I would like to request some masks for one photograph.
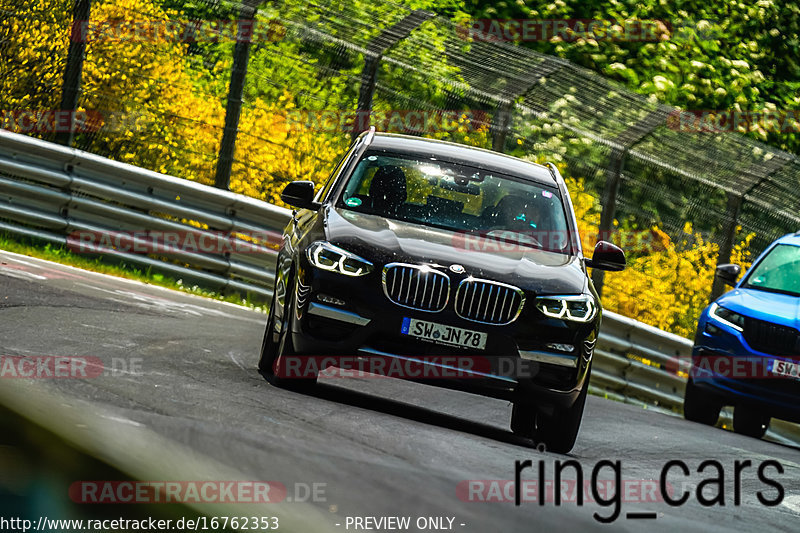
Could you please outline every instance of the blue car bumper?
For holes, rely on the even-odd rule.
[[[797,364],[795,359],[761,352],[752,348],[740,331],[708,318],[707,309],[700,318],[692,356],[691,379],[696,385],[713,393],[726,405],[748,405],[756,407],[773,417],[800,423],[800,379],[782,375],[774,370],[780,361]]]

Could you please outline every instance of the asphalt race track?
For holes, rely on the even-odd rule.
[[[749,438],[661,413],[590,396],[577,446],[568,457],[539,451],[513,436],[507,427],[511,408],[507,402],[390,379],[325,378],[312,396],[271,387],[255,370],[266,315],[232,305],[0,252],[0,356],[92,356],[118,371],[90,379],[46,379],[36,383],[78,403],[89,413],[102,412],[106,423],[139,425],[234,469],[247,479],[279,481],[289,488],[289,500],[298,486],[324,484],[316,502],[275,502],[286,513],[303,513],[310,504],[321,516],[319,531],[354,531],[352,517],[408,516],[413,526],[419,517],[447,517],[442,525],[462,532],[605,531],[797,531],[800,520],[800,449]],[[595,466],[602,460],[620,461],[623,484],[648,485],[642,481],[657,480],[669,460],[683,460],[691,472],[685,477],[678,467],[670,471],[669,482],[679,493],[689,489],[691,497],[681,507],[645,500],[637,489],[623,495],[620,516],[611,524],[601,524],[592,515],[609,516],[614,508],[590,504],[525,501],[518,507],[511,501],[468,501],[492,494],[495,500],[508,497],[489,489],[509,485],[479,480],[514,480],[516,460],[533,460],[534,467],[523,471],[522,479],[536,479],[538,461],[544,461],[546,481],[553,479],[554,461],[578,460],[588,481]],[[718,475],[714,468],[697,471],[703,460],[717,460],[723,468],[723,505],[701,506],[694,490],[699,482]],[[759,491],[767,501],[777,499],[777,490],[758,478],[757,466],[772,459],[785,471],[767,468],[764,474],[785,489],[782,503],[768,508],[757,499]],[[734,505],[736,460],[750,460],[753,466],[741,473],[741,505]],[[634,518],[630,513],[655,512],[655,518]],[[718,488],[706,485],[704,494],[716,495]],[[611,480],[610,468],[598,477]],[[574,479],[574,469],[569,468],[565,477]]]

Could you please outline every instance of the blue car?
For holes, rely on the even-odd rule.
[[[734,288],[709,305],[701,314],[693,347],[692,366],[684,400],[684,415],[686,419],[710,425],[716,424],[722,406],[734,406],[734,432],[759,438],[764,435],[772,417],[800,423],[800,232],[784,236],[773,243],[758,257],[743,279],[737,282],[741,269],[738,265],[722,265],[717,268],[717,276]]]

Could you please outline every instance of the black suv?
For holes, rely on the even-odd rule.
[[[375,134],[374,129],[361,135],[336,167],[326,185],[315,195],[312,181],[288,183],[282,194],[283,201],[298,208],[286,229],[277,262],[275,288],[258,369],[273,384],[294,388],[314,385],[319,372],[330,366],[353,368],[512,400],[511,431],[563,454],[573,449],[586,399],[591,362],[601,319],[601,306],[586,269],[623,270],[625,254],[614,245],[600,241],[591,260],[582,255],[574,213],[564,180],[554,165],[542,166],[493,152],[445,142],[391,134]]]

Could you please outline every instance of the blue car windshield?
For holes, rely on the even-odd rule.
[[[778,244],[748,273],[747,279],[741,288],[749,288],[792,295],[800,296],[800,246]]]
[[[570,254],[571,246],[564,206],[555,187],[528,179],[516,178],[459,163],[447,162],[427,158],[379,152],[367,154],[358,164],[337,203],[338,207],[397,220],[437,227],[487,239],[511,242],[518,246]]]

